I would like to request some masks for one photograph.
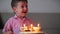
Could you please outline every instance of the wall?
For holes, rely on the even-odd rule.
[[[30,14],[31,13],[60,13],[60,0],[28,0],[28,5]],[[0,12],[12,12],[11,5],[10,6],[11,0],[0,0]]]

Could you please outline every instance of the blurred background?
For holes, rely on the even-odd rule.
[[[43,31],[47,34],[60,34],[60,0],[28,0],[28,5],[29,11],[27,17],[28,15],[31,19],[32,17],[32,19],[35,23],[36,25],[39,21],[42,27],[42,31]],[[2,30],[4,25],[8,19],[14,15],[13,11],[11,7],[11,3],[10,5],[11,1],[12,0],[0,0],[0,34],[2,34]]]

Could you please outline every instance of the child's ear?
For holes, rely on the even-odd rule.
[[[12,8],[15,13],[16,11],[16,7],[14,7]]]

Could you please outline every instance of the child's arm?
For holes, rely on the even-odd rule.
[[[4,26],[3,30],[3,34],[13,34],[12,27],[12,19],[9,19]]]

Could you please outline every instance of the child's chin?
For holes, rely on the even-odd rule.
[[[27,15],[22,15],[22,17],[25,17]]]
[[[26,16],[26,14],[21,15],[24,16]]]
[[[25,14],[20,15],[23,17],[24,17],[27,15]]]

